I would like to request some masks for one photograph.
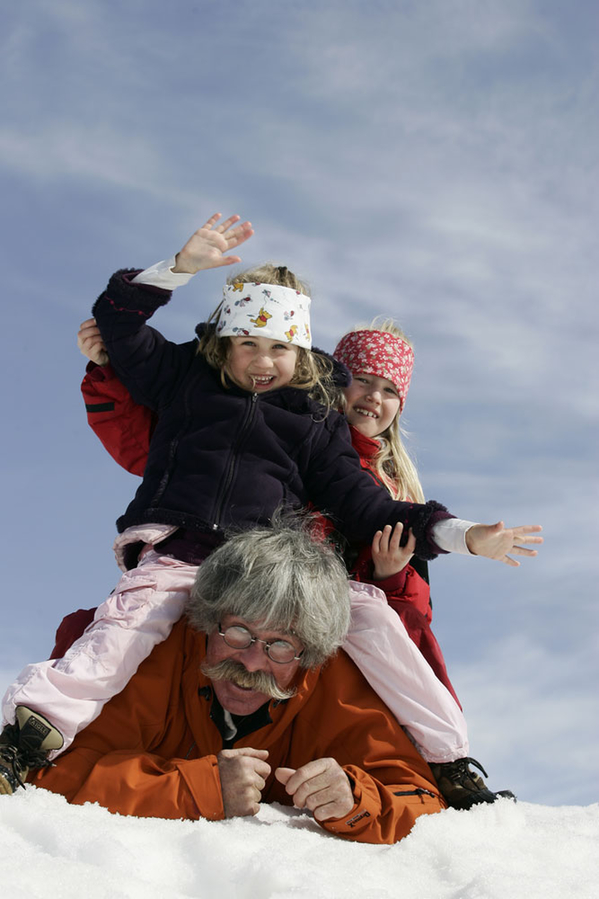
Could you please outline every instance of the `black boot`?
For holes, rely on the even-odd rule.
[[[498,797],[504,797],[516,800],[515,794],[508,790],[494,793],[488,789],[483,779],[468,766],[474,765],[487,777],[486,771],[476,760],[469,757],[465,757],[454,761],[440,764],[435,763],[430,765],[442,795],[450,807],[458,809],[468,809],[477,804],[494,803]]]
[[[23,787],[30,768],[46,767],[51,764],[48,758],[49,751],[61,748],[64,742],[62,735],[50,723],[44,716],[23,706],[18,706],[16,712],[16,724],[5,726],[0,737],[0,794],[13,794],[19,786]]]

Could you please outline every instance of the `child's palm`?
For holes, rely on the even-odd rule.
[[[173,271],[178,272],[194,273],[198,271],[237,263],[241,261],[240,257],[227,255],[230,251],[244,242],[252,236],[253,230],[249,222],[233,227],[240,217],[236,215],[230,217],[220,225],[216,225],[221,216],[218,212],[212,216],[203,226],[194,233],[177,255],[177,260]]]

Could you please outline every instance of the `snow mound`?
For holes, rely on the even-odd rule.
[[[374,846],[350,843],[323,832],[308,815],[276,805],[263,807],[256,818],[214,822],[169,821],[115,816],[96,805],[70,806],[64,798],[31,786],[12,797],[0,797],[0,819],[2,826],[2,895],[14,899],[45,899],[50,894],[66,899],[291,899],[477,899],[565,899],[596,899],[599,876],[599,806],[551,807],[505,801],[464,812],[452,810],[419,819],[410,837],[393,846]]]

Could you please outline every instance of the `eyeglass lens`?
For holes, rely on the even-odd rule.
[[[240,649],[246,649],[255,641],[265,644],[265,649],[269,657],[273,661],[282,663],[292,661],[295,657],[297,653],[293,645],[285,641],[280,640],[272,641],[262,641],[257,638],[253,638],[250,632],[245,628],[241,626],[230,626],[223,631],[219,626],[219,630],[225,641],[231,648]]]

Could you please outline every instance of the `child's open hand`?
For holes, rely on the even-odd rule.
[[[521,526],[513,528],[505,528],[504,523],[500,521],[493,525],[478,524],[470,527],[466,533],[466,545],[471,553],[500,561],[513,567],[518,567],[520,563],[512,558],[508,553],[529,556],[536,556],[538,551],[525,548],[521,544],[539,544],[543,543],[543,537],[529,536],[542,530],[541,525]]]
[[[194,274],[198,271],[242,262],[240,257],[227,255],[230,251],[251,237],[254,233],[249,221],[235,227],[231,227],[240,220],[240,215],[233,215],[217,226],[215,225],[221,217],[221,213],[214,213],[203,226],[194,233],[176,257],[176,264],[172,270],[178,273],[182,272]]]
[[[94,318],[90,318],[81,324],[77,337],[77,344],[82,354],[101,367],[105,365],[110,361],[98,327]]]
[[[372,541],[372,556],[374,567],[374,580],[383,580],[396,574],[408,564],[414,553],[417,540],[411,530],[408,533],[408,538],[405,546],[400,546],[400,542],[403,531],[403,524],[399,522],[393,527],[387,524],[382,531],[377,531]]]

